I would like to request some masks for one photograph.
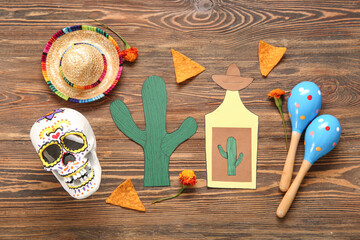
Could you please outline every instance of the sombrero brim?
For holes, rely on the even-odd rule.
[[[95,27],[84,25],[76,25],[78,26],[67,27],[54,34],[45,47],[43,53],[41,63],[43,76],[50,89],[60,97],[68,101],[82,103],[91,102],[100,99],[110,92],[116,85],[120,78],[123,66],[123,61],[121,56],[121,52],[117,44],[113,38],[101,29]],[[105,76],[100,83],[89,89],[80,89],[72,86],[64,80],[59,68],[61,57],[68,47],[75,43],[88,43],[100,49],[106,59],[107,67]]]

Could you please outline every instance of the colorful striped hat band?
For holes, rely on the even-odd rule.
[[[73,87],[81,89],[89,89],[95,87],[100,84],[106,75],[107,67],[106,57],[100,49],[93,45],[89,43],[74,43],[66,49],[61,58],[59,67],[61,75],[66,83]],[[85,48],[81,45],[86,45],[91,46],[90,49]],[[78,84],[73,83],[68,79],[74,79]],[[63,73],[63,69],[68,69],[67,74]],[[93,78],[97,79],[96,81],[92,81]],[[88,83],[91,82],[91,84],[85,85],[84,84]],[[80,49],[75,47],[80,46]],[[96,76],[100,75],[100,77]]]
[[[52,91],[62,98],[69,101],[82,103],[94,101],[103,97],[113,89],[119,80],[121,75],[123,62],[118,45],[113,38],[102,30],[94,27],[83,25],[76,26],[65,28],[55,34],[45,46],[42,58],[42,72],[46,82]]]

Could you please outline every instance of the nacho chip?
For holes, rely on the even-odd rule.
[[[259,58],[260,68],[261,74],[265,77],[269,74],[272,69],[276,66],[283,56],[284,55],[287,48],[283,47],[275,47],[260,40],[259,45]]]
[[[199,64],[184,55],[179,52],[175,50],[171,49],[173,60],[175,71],[176,79],[177,83],[180,83],[188,79],[197,75],[205,70],[205,68]]]
[[[117,187],[106,200],[106,203],[117,205],[122,207],[140,211],[145,212],[145,208],[140,199],[130,179],[127,179],[127,180]]]

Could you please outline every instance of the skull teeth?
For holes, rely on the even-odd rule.
[[[92,177],[92,173],[93,171],[91,167],[90,166],[89,167],[90,163],[89,161],[88,163],[85,167],[75,174],[71,176],[64,178],[65,181],[67,185],[71,188],[76,188],[76,186],[79,186],[85,183]]]
[[[94,170],[90,169],[92,170],[90,172],[85,174],[86,175],[81,176],[81,178],[73,179],[71,182],[67,183],[68,187],[72,189],[76,189],[81,187],[85,185],[94,178]]]

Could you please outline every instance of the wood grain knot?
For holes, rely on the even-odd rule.
[[[337,82],[336,84],[335,80],[328,80],[326,83],[322,84],[321,83],[321,88],[320,88],[323,95],[329,95],[335,93],[337,89]]]
[[[196,0],[195,2],[195,6],[197,10],[203,12],[207,12],[213,9],[215,5],[213,0]]]

